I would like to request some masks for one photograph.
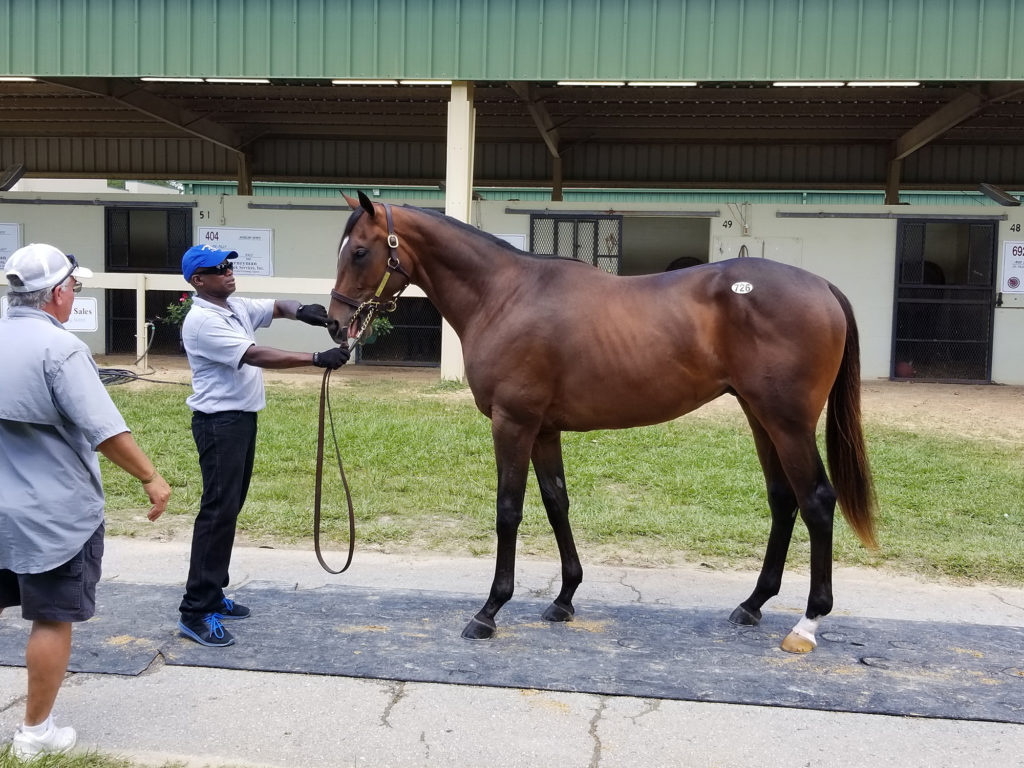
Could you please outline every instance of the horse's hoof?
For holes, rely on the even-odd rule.
[[[466,626],[461,634],[463,638],[478,640],[479,639],[488,639],[492,637],[497,626],[493,620],[485,619],[474,617]]]
[[[747,626],[757,626],[761,621],[761,611],[752,612],[740,605],[732,613],[729,618],[730,622],[736,625]]]
[[[553,602],[544,612],[542,616],[545,620],[553,622],[567,622],[573,620],[574,612],[572,606],[566,607]]]
[[[816,646],[815,642],[802,635],[795,632],[790,632],[784,640],[781,645],[782,650],[792,653],[804,654],[813,651]]]

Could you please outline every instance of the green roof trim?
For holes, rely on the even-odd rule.
[[[865,191],[715,190],[663,190],[616,188],[567,188],[562,191],[564,202],[716,204],[737,203],[802,205],[880,205],[884,203],[884,192]],[[421,205],[445,200],[444,193],[436,187],[406,186],[355,186],[253,182],[253,197],[324,198],[340,198],[344,194],[354,197],[360,190],[375,199]],[[902,191],[901,202],[913,205],[968,206],[972,205],[995,206],[995,202],[978,192],[960,191]],[[550,202],[551,191],[549,187],[514,188],[477,186],[473,191],[480,199],[487,201],[511,201]],[[182,182],[184,195],[236,195],[238,186],[233,182],[208,181]]]
[[[235,0],[0,0],[0,27],[6,28],[0,52],[0,68],[9,75],[97,77],[178,76],[258,77],[284,80],[346,78],[434,78],[493,81],[574,79],[740,81],[811,80],[1024,80],[1024,56],[1014,52],[1024,37],[1024,16],[1015,0],[960,0],[940,3],[917,0],[791,0],[603,0],[599,3],[564,0],[268,0],[257,2]]]

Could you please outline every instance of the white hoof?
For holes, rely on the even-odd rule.
[[[817,644],[815,634],[818,627],[818,621],[803,617],[783,641],[781,645],[782,649],[791,653],[808,653],[814,650]]]

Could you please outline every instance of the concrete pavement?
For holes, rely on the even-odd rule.
[[[529,766],[608,768],[643,765],[760,768],[767,766],[871,766],[875,768],[949,765],[998,767],[1024,765],[1024,725],[899,717],[528,690],[166,666],[159,659],[139,677],[73,673],[65,683],[56,707],[59,722],[77,727],[80,745],[158,765],[171,760],[194,766]],[[491,559],[394,556],[358,551],[352,569],[339,577],[323,572],[309,551],[237,547],[229,592],[255,580],[306,589],[327,584],[479,594],[482,605],[494,570]],[[987,586],[964,587],[857,569],[836,569],[836,615],[1024,626],[1024,589]],[[588,602],[645,603],[721,610],[723,617],[751,591],[756,574],[699,567],[663,568],[587,567],[576,602],[581,617]],[[182,585],[188,562],[187,544],[108,537],[103,578],[137,584]],[[0,738],[7,740],[22,717],[25,674],[22,668],[0,667]],[[552,597],[557,590],[558,563],[521,558],[517,570],[517,596]],[[766,610],[801,613],[807,588],[807,575],[792,571]],[[239,643],[245,643],[245,622],[231,624]],[[176,605],[168,605],[168,627],[173,629]],[[335,552],[328,561],[341,564],[343,555]]]

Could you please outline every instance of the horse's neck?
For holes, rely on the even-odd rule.
[[[514,263],[515,254],[491,242],[450,225],[438,226],[418,230],[417,262],[415,280],[435,306],[460,336],[475,314],[490,303],[487,295],[496,289],[496,274]]]

